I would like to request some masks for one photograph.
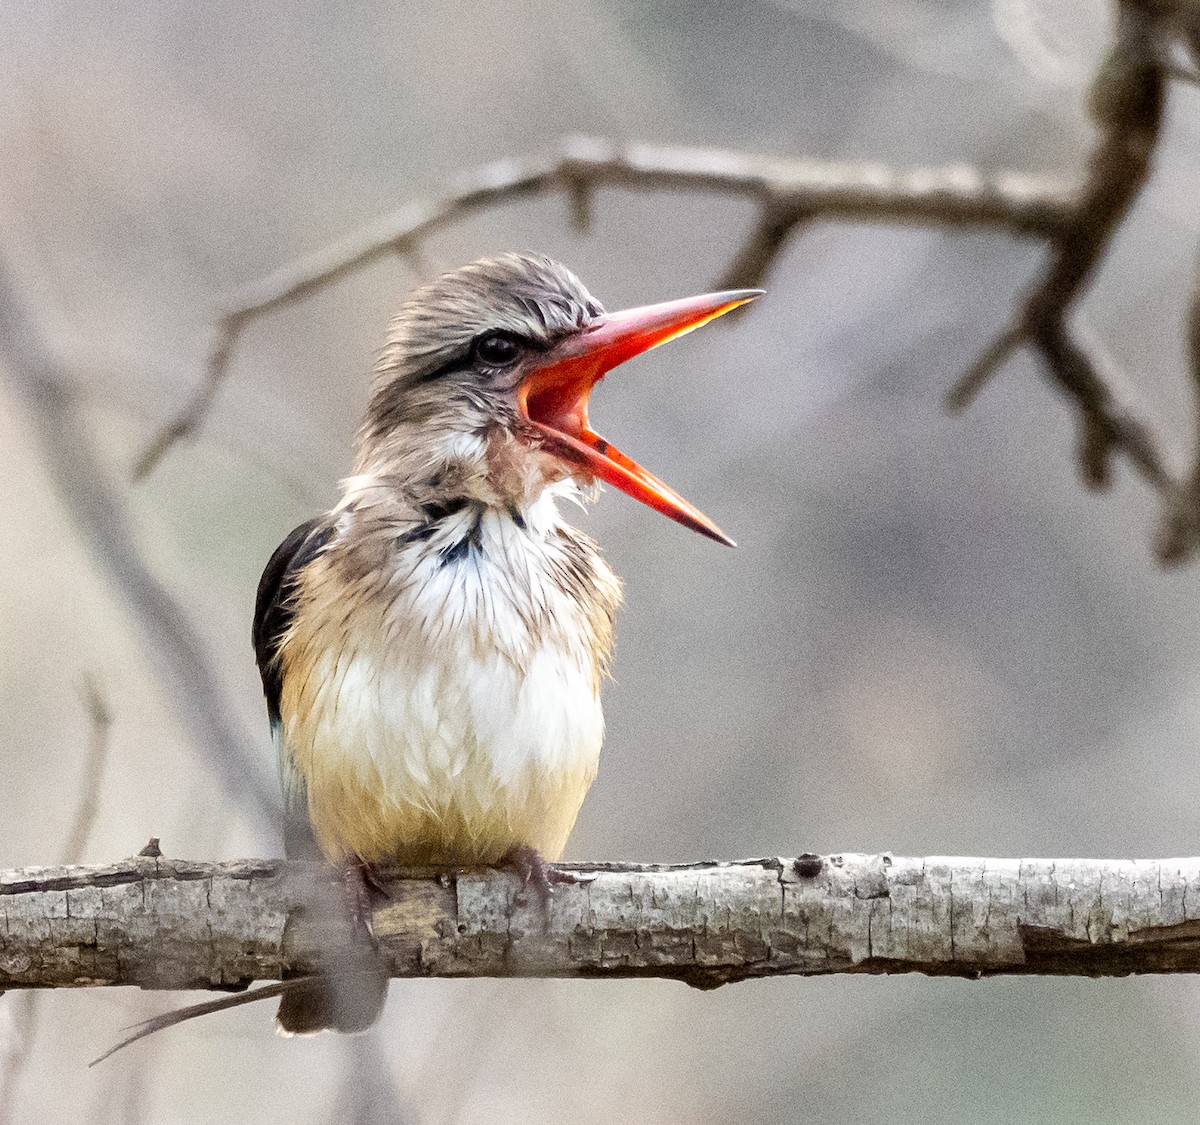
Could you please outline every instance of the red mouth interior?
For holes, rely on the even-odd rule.
[[[759,292],[750,290],[706,295],[602,316],[589,327],[553,348],[542,365],[531,371],[517,391],[520,411],[554,453],[564,460],[609,483],[670,518],[709,537],[732,546],[734,542],[695,507],[589,427],[588,409],[590,392],[607,371],[630,358],[677,337],[754,298]]]

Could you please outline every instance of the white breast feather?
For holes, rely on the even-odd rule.
[[[513,845],[530,845],[552,860],[560,854],[596,770],[603,734],[593,624],[584,605],[553,576],[555,540],[544,535],[556,522],[553,494],[549,491],[525,512],[526,532],[502,511],[488,510],[479,523],[479,548],[444,566],[438,544],[462,539],[474,517],[446,521],[436,540],[408,545],[396,560],[386,596],[357,602],[351,619],[334,599],[313,598],[285,649],[284,736],[308,788],[310,817],[320,845],[332,859],[352,852],[368,860],[495,862]],[[596,594],[616,605],[617,581],[600,562]]]

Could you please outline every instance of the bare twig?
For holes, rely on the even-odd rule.
[[[1190,475],[1181,486],[1168,493],[1165,511],[1156,542],[1157,555],[1166,563],[1173,564],[1184,559],[1195,550],[1195,546],[1200,540],[1200,429],[1195,436],[1195,450]],[[1187,318],[1187,336],[1189,359],[1189,370],[1195,399],[1200,404],[1200,263],[1190,296]],[[1197,413],[1197,426],[1200,427],[1200,409]]]
[[[232,294],[217,321],[201,381],[188,403],[155,437],[135,465],[135,479],[146,476],[173,445],[200,427],[228,371],[232,353],[245,326],[260,316],[316,292],[388,254],[414,254],[422,238],[494,204],[566,190],[576,226],[587,228],[594,192],[600,187],[707,192],[755,201],[761,210],[757,227],[723,281],[727,286],[752,287],[762,283],[797,225],[816,217],[873,221],[992,227],[1044,239],[1057,233],[1075,212],[1073,192],[1057,182],[1006,172],[987,175],[966,166],[903,171],[876,165],[778,159],[727,151],[641,145],[620,146],[600,139],[574,138],[544,155],[492,163],[451,183],[444,195],[408,204],[358,234],[290,264]]]
[[[806,206],[778,199],[769,201],[761,208],[755,228],[718,284],[717,289],[759,288],[765,280],[776,258],[793,233],[814,217],[814,213]]]
[[[129,510],[112,475],[96,449],[71,388],[72,377],[34,328],[6,261],[0,260],[0,375],[8,378],[31,432],[41,446],[51,482],[96,565],[127,609],[146,646],[152,667],[175,705],[177,716],[222,783],[232,802],[272,824],[278,821],[280,802],[265,770],[248,754],[246,738],[230,719],[224,691],[202,637],[177,600],[145,562],[137,543]]]
[[[392,1051],[383,1049],[377,1027],[366,1035],[345,1037],[342,1044],[346,1065],[340,1089],[334,1101],[334,1108],[328,1119],[332,1125],[401,1125],[419,1120],[419,1115],[411,1110],[399,1093],[392,1070]]]
[[[962,409],[1018,345],[1025,343],[1037,350],[1055,386],[1073,402],[1080,421],[1079,460],[1084,481],[1093,488],[1110,483],[1112,455],[1121,453],[1168,502],[1168,513],[1156,552],[1163,563],[1178,562],[1195,548],[1200,527],[1193,513],[1200,509],[1200,485],[1182,489],[1171,479],[1158,446],[1146,425],[1120,401],[1116,392],[1118,377],[1071,319],[1072,311],[1145,183],[1162,124],[1169,65],[1158,12],[1133,0],[1120,0],[1117,39],[1093,85],[1091,107],[1102,136],[1090,160],[1086,182],[1068,221],[1050,235],[1051,255],[1042,277],[1028,296],[1019,315],[958,382],[947,398],[951,409]]]
[[[1025,333],[1022,325],[1012,325],[999,334],[981,355],[962,376],[947,395],[946,404],[951,411],[960,411],[970,404],[989,379],[1023,341]]]
[[[89,676],[84,681],[82,692],[91,728],[88,752],[85,762],[75,814],[64,852],[63,862],[70,865],[80,862],[97,814],[100,783],[107,758],[112,717],[107,703],[93,677]]]
[[[1184,65],[1177,63],[1170,63],[1165,70],[1168,78],[1191,85],[1200,85],[1200,72],[1193,65]]]
[[[78,864],[94,823],[98,807],[97,799],[100,780],[108,754],[111,713],[95,679],[89,676],[84,681],[82,695],[91,728],[88,753],[85,763],[76,807],[62,861],[66,865]],[[30,1059],[40,1013],[39,1006],[41,993],[30,992],[10,999],[23,1001],[11,1016],[13,1034],[6,1065],[0,1068],[0,1125],[7,1125],[12,1121],[17,1089]]]
[[[0,1124],[9,1125],[14,1121],[18,1090],[31,1056],[38,1018],[40,994],[31,993],[24,995],[9,995],[4,1002],[5,1007],[0,1017]]]
[[[1039,353],[1055,386],[1075,405],[1080,421],[1079,459],[1085,482],[1099,488],[1110,481],[1112,455],[1120,453],[1168,500],[1168,513],[1157,549],[1161,560],[1172,563],[1190,554],[1200,535],[1200,479],[1200,454],[1192,483],[1174,483],[1150,430],[1117,395],[1118,376],[1071,322],[1072,311],[1146,180],[1162,120],[1166,81],[1173,76],[1164,22],[1181,16],[1131,0],[1119,0],[1118,38],[1093,88],[1092,106],[1101,134],[1081,190],[1008,172],[986,175],[967,167],[900,170],[874,165],[776,159],[726,151],[618,144],[577,137],[542,155],[490,164],[451,183],[443,195],[409,204],[356,235],[288,265],[233,294],[215,324],[202,379],[185,407],[156,435],[136,463],[135,478],[145,477],[175,444],[200,428],[225,377],[242,332],[256,318],[325,288],[383,256],[396,253],[418,260],[422,240],[437,230],[497,203],[559,191],[567,193],[576,229],[589,229],[596,190],[607,185],[640,190],[693,190],[752,200],[759,208],[754,228],[719,282],[722,287],[760,286],[795,232],[818,218],[989,227],[1046,240],[1052,251],[1047,267],[1017,316],[951,390],[946,403],[953,410],[963,409],[1018,346],[1029,345]]]

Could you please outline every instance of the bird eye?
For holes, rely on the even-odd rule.
[[[510,365],[518,359],[521,350],[519,344],[510,335],[500,332],[494,332],[481,336],[475,343],[475,353],[478,359],[489,366],[502,367]]]

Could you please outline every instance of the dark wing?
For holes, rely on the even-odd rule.
[[[298,526],[274,552],[265,569],[258,587],[252,637],[273,734],[278,750],[281,781],[285,804],[285,854],[291,858],[319,856],[307,819],[307,797],[303,780],[293,766],[290,751],[284,742],[280,713],[282,673],[278,656],[280,643],[295,617],[295,598],[300,574],[332,537],[333,529],[323,516]]]
[[[295,614],[294,600],[299,576],[303,569],[329,541],[333,531],[322,517],[318,517],[301,525],[291,532],[271,556],[258,585],[252,634],[252,638],[271,723],[278,724],[280,715],[279,706],[282,683],[277,659],[279,643],[291,625]]]

